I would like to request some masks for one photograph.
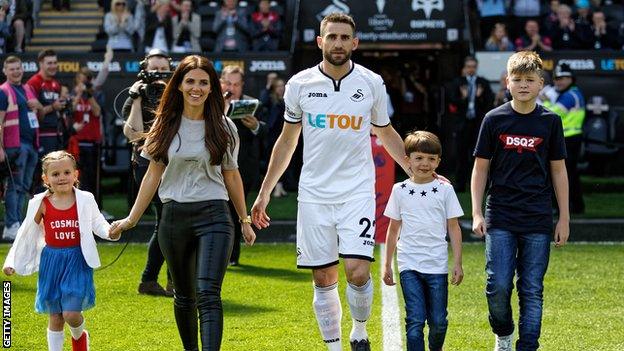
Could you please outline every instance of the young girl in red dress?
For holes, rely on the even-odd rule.
[[[93,233],[105,239],[115,240],[119,237],[109,237],[108,233],[110,226],[101,214],[92,194],[76,188],[78,177],[76,161],[72,155],[64,151],[57,151],[47,154],[42,160],[42,179],[48,190],[35,196],[29,203],[26,217],[8,254],[3,269],[5,274],[29,275],[39,270],[35,308],[36,312],[49,314],[47,337],[49,351],[62,351],[64,339],[64,323],[69,325],[72,337],[72,351],[85,351],[89,349],[88,335],[82,311],[92,308],[95,303],[95,290],[93,278],[93,269],[99,267],[100,263]]]

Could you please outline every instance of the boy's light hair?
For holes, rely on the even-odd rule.
[[[514,54],[508,59],[507,66],[507,71],[509,76],[519,74],[528,74],[535,73],[542,78],[543,67],[542,60],[536,52],[530,51],[522,51]]]
[[[352,29],[354,36],[355,34],[355,23],[353,19],[350,15],[343,13],[339,13],[335,12],[337,13],[332,13],[322,19],[320,26],[320,36],[323,37],[328,23],[342,23],[350,25]]]
[[[406,155],[408,156],[413,152],[419,152],[429,154],[433,154],[441,156],[441,151],[442,147],[439,139],[436,135],[430,132],[424,131],[416,131],[411,133],[406,137],[404,142],[405,150]]]
[[[5,60],[3,64],[3,66],[5,69],[7,65],[13,63],[17,63],[17,62],[21,63],[21,59],[17,56],[13,55],[9,55]]]

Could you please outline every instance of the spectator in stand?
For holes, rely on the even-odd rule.
[[[7,14],[7,20],[11,25],[14,37],[13,38],[13,51],[17,53],[23,52],[23,47],[25,35],[25,23],[31,16],[28,6],[27,0],[9,0],[4,7]]]
[[[548,11],[547,11],[543,21],[543,27],[545,32],[550,33],[558,26],[557,10],[560,4],[560,0],[550,0],[549,5]]]
[[[541,11],[541,0],[512,0],[511,3],[511,9],[512,19],[509,32],[513,35],[511,36],[515,38],[524,26],[527,21],[532,19],[537,21],[540,19]]]
[[[515,48],[512,42],[508,38],[505,24],[501,23],[496,23],[492,29],[490,36],[485,44],[485,49],[488,51],[514,51]]]
[[[618,41],[616,34],[608,28],[605,18],[605,13],[599,10],[592,14],[592,20],[591,31],[593,35],[593,43],[592,47],[597,50],[611,49],[618,50],[622,49],[622,43]]]
[[[457,111],[459,118],[458,125],[455,130],[461,131],[456,143],[458,160],[457,165],[455,188],[456,192],[464,192],[470,177],[470,166],[474,161],[473,153],[476,143],[480,125],[486,112],[492,109],[494,97],[487,79],[477,76],[478,62],[474,57],[469,56],[464,59],[464,65],[462,70],[463,76],[455,80],[451,94],[450,101],[453,106],[451,109]]]
[[[285,81],[278,77],[276,73],[272,72],[267,75],[267,84],[260,96],[260,100],[264,109],[265,115],[263,119],[267,125],[267,136],[264,141],[264,149],[263,156],[265,165],[268,165],[269,159],[276,141],[281,133],[283,125],[283,119],[285,108],[284,96],[285,90]],[[273,197],[281,197],[287,195],[284,186],[284,182],[281,178],[276,185],[272,194]],[[291,170],[290,165],[282,178],[290,177]]]
[[[553,41],[553,48],[559,50],[580,50],[589,48],[591,40],[591,32],[589,26],[575,23],[571,16],[572,12],[569,6],[562,4],[560,4],[557,10],[558,25],[553,30],[550,36]]]
[[[192,4],[192,0],[183,0],[181,6],[179,14],[172,19],[174,43],[173,52],[180,53],[197,52],[201,52],[199,40],[201,33],[201,16],[193,11]]]
[[[482,38],[481,43],[485,42],[485,37],[492,29],[496,23],[507,23],[508,17],[507,15],[506,0],[476,0],[477,8],[479,12],[479,17],[480,37]]]
[[[258,4],[258,10],[252,14],[252,49],[255,51],[275,51],[278,49],[283,27],[280,17],[278,13],[270,9],[270,0],[260,0]]]
[[[575,22],[578,24],[582,24],[587,26],[591,26],[591,16],[590,5],[589,0],[576,0],[575,3],[576,11]]]
[[[0,54],[4,54],[7,53],[7,45],[6,47],[7,42],[11,37],[10,24],[6,17],[7,14],[4,6],[0,5]]]
[[[172,21],[170,13],[170,0],[157,0],[155,4],[152,8],[152,12],[147,15],[145,37],[144,41],[145,47],[145,52],[147,53],[152,49],[159,49],[165,52],[170,52],[173,44],[173,30]]]
[[[133,16],[129,11],[125,0],[111,0],[111,11],[107,13],[104,18],[104,30],[108,36],[108,45],[116,52],[133,52],[134,48],[132,36],[136,30],[136,25]]]
[[[80,179],[81,189],[91,192],[97,200],[99,191],[100,151],[102,136],[101,107],[97,102],[94,95],[95,93],[93,84],[89,78],[92,74],[86,67],[76,74],[74,81],[74,89],[72,99],[72,108],[73,114],[72,123],[72,127],[79,146],[79,159],[77,159],[80,170]]]
[[[246,52],[249,48],[249,40],[250,32],[248,19],[246,10],[238,7],[238,0],[223,0],[223,4],[220,10],[216,15],[213,24],[213,31],[217,36],[216,41],[215,52]]]
[[[183,0],[171,0],[169,6],[170,4],[170,17],[172,18],[179,15],[182,9],[182,4]]]
[[[38,157],[38,120],[36,111],[40,111],[42,107],[35,94],[28,84],[22,84],[23,73],[22,62],[17,56],[8,56],[3,63],[3,72],[7,79],[5,83],[0,86],[0,124],[2,131],[0,135],[0,162],[8,162],[12,167],[12,181],[9,181],[4,198],[5,207],[3,240],[14,240],[23,217],[22,216],[23,201],[29,194]]]
[[[539,25],[537,21],[533,20],[528,20],[525,25],[525,34],[517,38],[515,42],[517,51],[530,51],[543,52],[552,51],[552,43],[550,38],[546,36],[541,36],[539,32]]]

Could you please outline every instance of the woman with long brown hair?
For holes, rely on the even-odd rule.
[[[113,222],[111,229],[112,234],[134,227],[149,204],[157,188],[163,204],[163,212],[158,231],[158,239],[174,283],[174,311],[179,333],[185,350],[198,350],[197,329],[197,311],[199,316],[202,350],[219,350],[222,336],[223,316],[220,291],[233,243],[233,224],[229,213],[227,200],[231,198],[237,213],[245,242],[250,245],[255,241],[255,233],[251,227],[244,200],[243,187],[237,164],[238,140],[236,128],[231,120],[224,117],[224,101],[218,77],[213,66],[207,58],[192,54],[183,59],[169,81],[161,99],[153,126],[147,134],[142,156],[150,160],[147,172],[142,182],[135,202],[127,218]]]

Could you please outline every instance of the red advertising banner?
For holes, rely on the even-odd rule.
[[[376,174],[375,193],[376,191],[376,208],[375,241],[378,243],[384,243],[386,238],[387,228],[389,224],[389,219],[383,215],[384,210],[388,201],[395,179],[395,162],[382,145],[380,140],[376,136],[372,136],[371,142]]]

